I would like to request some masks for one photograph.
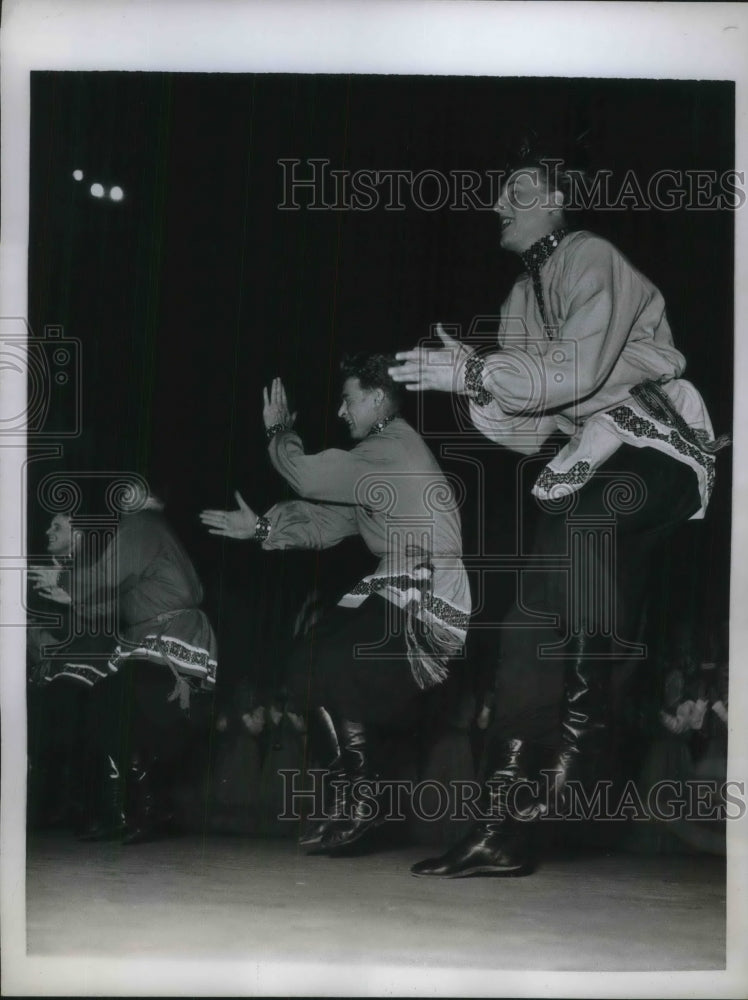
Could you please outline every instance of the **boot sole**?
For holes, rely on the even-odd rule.
[[[531,874],[533,868],[528,865],[520,865],[510,868],[484,865],[463,870],[458,872],[448,873],[410,872],[413,877],[451,879],[485,875],[496,877],[517,877]]]
[[[314,853],[321,845],[322,839],[329,829],[332,829],[332,823],[337,821],[330,821],[331,825],[321,833],[314,837],[301,837],[297,842],[298,846],[303,849],[306,849],[308,853]]]
[[[380,817],[372,821],[352,836],[344,841],[340,843],[323,847],[321,844],[320,849],[317,853],[326,853],[333,857],[346,855],[349,849],[357,846],[369,835],[384,825],[384,818]]]

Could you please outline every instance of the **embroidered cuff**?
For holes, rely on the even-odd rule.
[[[278,432],[283,431],[289,429],[287,425],[283,423],[279,422],[270,426],[266,430],[266,437],[269,442]]]
[[[262,543],[268,538],[271,530],[271,524],[268,518],[259,515],[256,525],[253,539]]]
[[[484,406],[491,402],[493,398],[491,394],[484,388],[483,382],[483,378],[485,363],[484,358],[474,352],[465,363],[465,389],[468,396],[479,406]]]

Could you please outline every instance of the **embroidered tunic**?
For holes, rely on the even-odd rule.
[[[681,378],[686,360],[674,346],[661,292],[609,242],[586,231],[551,234],[540,253],[529,251],[535,274],[520,276],[502,307],[498,337],[500,350],[468,362],[466,382],[472,419],[477,429],[496,442],[526,454],[536,453],[547,436],[558,430],[572,438],[540,474],[532,493],[542,498],[561,496],[580,488],[622,443],[658,449],[691,466],[697,474],[702,505],[695,518],[703,517],[713,485],[715,444],[712,426],[704,402],[693,384]],[[635,388],[649,382],[657,383],[648,396],[657,395],[661,405],[646,406],[648,395]]]
[[[216,640],[208,619],[199,607],[203,596],[202,585],[184,548],[161,513],[153,510],[144,510],[122,516],[115,538],[97,562],[88,569],[78,568],[74,574],[74,612],[86,622],[100,621],[104,615],[119,621],[121,640],[108,662],[108,670],[114,672],[128,658],[150,659],[171,667],[177,681],[174,697],[179,697],[181,706],[187,708],[190,681],[208,690],[213,690],[216,673]],[[100,663],[68,662],[54,673],[71,677],[90,685],[108,673]]]
[[[407,611],[414,630],[408,641],[413,676],[424,687],[443,678],[447,660],[462,649],[471,609],[469,586],[463,562],[460,520],[454,490],[419,434],[404,419],[396,417],[348,451],[332,449],[308,456],[298,435],[290,430],[275,433],[268,448],[273,465],[303,499],[277,504],[266,513],[271,526],[262,548],[271,549],[332,547],[346,537],[358,534],[379,561],[376,571],[362,580],[338,602],[343,607],[356,607],[374,592]]]

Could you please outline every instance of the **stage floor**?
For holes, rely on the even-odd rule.
[[[633,971],[721,969],[725,964],[725,864],[713,856],[649,856],[584,852],[552,857],[531,877],[507,879],[478,878],[454,880],[414,879],[408,865],[434,851],[403,847],[355,858],[308,857],[291,840],[185,836],[133,847],[78,843],[71,835],[43,833],[29,837],[27,864],[27,952],[29,956],[174,958],[331,963],[377,962],[429,968],[442,965],[476,969]]]

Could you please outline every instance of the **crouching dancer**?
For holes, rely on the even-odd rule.
[[[173,815],[172,789],[195,749],[203,745],[217,667],[216,640],[208,618],[200,607],[204,591],[190,557],[164,515],[165,502],[141,481],[131,484],[127,513],[122,513],[115,535],[97,559],[86,562],[80,553],[60,585],[60,569],[34,568],[29,575],[42,597],[67,607],[78,636],[68,659],[60,657],[49,665],[45,678],[57,696],[67,685],[78,684],[86,692],[82,741],[87,748],[76,783],[87,793],[85,824],[80,838],[91,841],[117,839],[128,846],[156,839],[171,831]],[[89,551],[96,551],[95,535]]]
[[[332,721],[337,751],[330,766],[338,793],[324,821],[301,839],[314,852],[343,852],[384,820],[383,813],[355,791],[358,782],[375,785],[378,778],[371,754],[370,727],[406,718],[422,692],[446,680],[449,662],[462,651],[471,608],[469,586],[462,560],[461,526],[453,489],[421,437],[399,414],[400,390],[386,372],[395,359],[384,355],[356,356],[343,362],[342,402],[338,412],[356,444],[350,451],[331,449],[309,456],[293,429],[284,387],[278,378],[264,394],[264,419],[272,464],[303,499],[276,504],[263,516],[257,516],[237,494],[238,511],[205,511],[200,516],[213,534],[258,540],[264,549],[327,548],[357,533],[378,561],[377,568],[343,596],[326,620],[294,648],[287,677],[291,708],[296,712],[322,705]]]

